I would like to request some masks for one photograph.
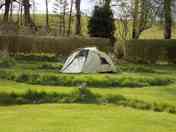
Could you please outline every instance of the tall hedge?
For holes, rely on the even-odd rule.
[[[126,46],[126,58],[130,61],[139,63],[151,63],[153,64],[159,62],[163,62],[176,63],[176,40],[129,40],[131,41],[127,41]]]
[[[62,55],[68,55],[76,49],[85,47],[90,46],[95,46],[101,49],[102,50],[107,51],[111,48],[110,45],[110,40],[102,38],[94,38],[76,37],[50,37],[42,36],[44,37],[34,36],[0,36],[0,51],[5,50],[9,52],[10,54],[27,53],[50,53]]]

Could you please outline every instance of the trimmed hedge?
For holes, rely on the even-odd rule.
[[[128,40],[126,44],[126,58],[130,61],[137,63],[147,63],[152,64],[163,61],[171,63],[176,63],[176,40]]]
[[[77,103],[106,104],[114,104],[118,106],[130,107],[132,108],[144,110],[151,110],[157,112],[167,112],[172,114],[176,114],[176,107],[169,104],[161,103],[154,103],[156,102],[151,103],[139,100],[133,99],[129,99],[125,97],[122,95],[99,95],[94,93],[88,89],[86,88],[77,88],[79,89],[75,89],[70,93],[65,94],[61,93],[54,93],[56,92],[51,93],[43,92],[39,92],[31,90],[29,90],[24,93],[19,94],[17,93],[11,92],[13,93],[0,93],[0,105],[7,105],[26,104],[34,104],[53,103]]]
[[[113,76],[106,75],[102,76],[90,75],[78,75],[80,76],[71,75],[57,74],[59,75],[50,74],[28,73],[30,72],[22,73],[16,73],[13,71],[0,70],[0,79],[14,80],[14,81],[27,83],[32,84],[48,85],[65,86],[79,86],[83,84],[86,84],[86,86],[95,87],[102,87],[100,88],[107,87],[135,87],[154,86],[167,85],[172,83],[175,81],[168,77],[154,77],[130,76],[125,75]]]
[[[0,36],[0,50],[4,50],[9,51],[7,52],[11,54],[26,53],[49,53],[61,55],[67,55],[74,51],[73,50],[83,47],[92,46],[90,47],[95,46],[101,49],[102,50],[107,50],[112,47],[111,46],[110,40],[102,38],[96,38],[76,37],[64,37],[38,36],[7,36],[3,35],[5,36]]]

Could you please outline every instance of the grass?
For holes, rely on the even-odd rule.
[[[102,97],[106,97],[106,101],[112,102],[116,100],[115,98],[121,96],[128,99],[123,106],[129,106],[127,107],[121,107],[118,105],[110,105],[109,103],[105,105],[89,104],[60,104],[28,105],[0,107],[0,123],[1,121],[0,130],[3,132],[19,132],[17,131],[26,132],[53,132],[57,131],[66,132],[92,131],[99,132],[99,131],[104,132],[108,131],[113,132],[117,131],[122,132],[129,132],[133,129],[134,132],[148,131],[153,132],[175,132],[176,130],[175,124],[176,118],[175,114],[169,114],[165,111],[160,113],[152,111],[160,111],[165,103],[169,108],[176,107],[176,72],[175,65],[150,65],[128,64],[116,65],[121,68],[121,73],[113,74],[80,74],[75,76],[84,79],[91,76],[101,81],[103,77],[108,76],[115,78],[128,76],[134,78],[154,78],[154,81],[157,78],[163,78],[165,79],[170,78],[174,81],[168,85],[146,86],[142,87],[138,86],[131,87],[130,85],[122,87],[122,86],[107,87],[99,86],[87,86],[93,94],[98,95]],[[77,94],[71,93],[80,86],[70,86],[72,87],[64,86],[38,85],[34,85],[25,83],[21,83],[13,81],[0,79],[0,94],[7,93],[7,94],[14,93],[20,95],[26,95],[26,93],[29,89],[41,93],[45,92],[49,95],[56,93],[59,95],[68,95],[72,94],[78,99]],[[15,65],[8,68],[0,68],[0,71],[7,71],[13,74],[29,73],[31,74],[35,73],[44,75],[74,76],[65,74],[63,75],[56,70],[57,62],[37,61],[26,61],[18,60]],[[155,108],[148,108],[144,111],[139,110],[148,105],[156,105]],[[72,101],[74,102],[81,103],[78,101]]]
[[[100,89],[102,88],[96,88],[90,87],[92,92],[95,93],[105,96],[108,95],[119,95],[119,94],[131,99],[135,99],[151,103],[155,102],[159,103],[163,103],[172,105],[176,106],[176,95],[175,97],[176,91],[176,86],[174,85],[168,85],[170,86],[156,87],[158,86],[152,87],[137,88],[130,89],[132,88],[121,88],[123,89],[117,88],[106,88]],[[76,87],[70,87],[50,86],[33,85],[21,83],[17,83],[13,81],[0,80],[0,93],[9,93],[13,92],[20,93],[24,93],[28,90],[30,89],[33,90],[40,92],[54,93],[54,92],[58,93],[62,93],[67,94],[73,91]]]
[[[118,107],[111,105],[90,105],[68,104],[70,105],[65,104],[61,105],[55,104],[48,104],[44,105],[26,105],[20,106],[0,107],[0,123],[1,121],[0,130],[3,132],[46,132],[91,132],[89,131],[96,132],[117,132],[115,131],[122,132],[131,132],[132,129],[135,132],[142,132],[140,131],[147,132],[175,132],[176,130],[175,121],[176,123],[176,116],[165,113],[159,113],[136,110],[128,108]]]
[[[167,103],[176,106],[176,101],[175,103],[176,98],[175,93],[176,95],[176,89],[175,80],[174,82],[168,85],[154,86],[148,86],[142,87],[136,86],[131,89],[131,85],[127,85],[122,87],[121,86],[105,87],[105,85],[103,89],[100,89],[104,86],[97,86],[100,88],[98,88],[93,85],[94,86],[89,86],[93,92],[103,95],[113,94],[114,95],[119,95],[119,94],[129,98],[141,100],[147,102],[152,102]],[[129,77],[135,79],[133,80],[134,82],[137,77],[140,81],[141,78],[147,79],[145,78],[154,78],[154,81],[157,78],[164,78],[162,79],[170,78],[174,80],[176,79],[175,75],[176,75],[175,65],[146,65],[128,64],[124,64],[122,65],[118,65],[123,73],[111,74],[95,74],[91,75],[87,74],[75,75],[80,79],[84,79],[88,77],[90,78],[91,77],[101,81],[101,80],[107,76],[111,78],[124,78]],[[74,85],[70,87],[69,88],[64,86],[39,85],[35,85],[13,82],[15,81],[0,80],[0,92],[12,92],[23,93],[30,89],[32,90],[43,91],[47,92],[68,93],[74,89],[75,88],[79,87],[79,85]],[[28,73],[32,74],[35,73],[44,75],[65,76],[73,76],[71,75],[63,75],[58,72],[58,70],[46,67],[43,69],[41,69],[42,66],[46,64],[50,66],[50,65],[54,66],[59,65],[55,62],[37,61],[23,61],[19,60],[21,61],[17,61],[16,65],[7,69],[5,68],[0,68],[0,71],[9,71],[14,74],[15,73]]]
[[[119,65],[120,68],[122,72],[121,73],[113,74],[79,74],[79,76],[75,76],[74,74],[63,74],[59,73],[59,69],[61,69],[62,65],[63,64],[58,64],[55,62],[30,62],[18,61],[18,63],[14,66],[10,68],[0,68],[0,78],[3,79],[14,80],[18,82],[21,82],[33,84],[49,85],[64,86],[78,86],[82,84],[82,83],[86,83],[88,87],[105,87],[103,88],[110,87],[132,87],[130,88],[149,86],[161,86],[165,85],[172,84],[176,79],[175,77],[168,74],[167,70],[170,70],[169,67],[165,69],[161,68],[157,66],[150,67],[143,65],[131,65],[127,66],[123,65]],[[165,71],[167,73],[160,74],[160,73]]]

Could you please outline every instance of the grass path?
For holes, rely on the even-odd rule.
[[[70,104],[68,105],[64,104],[60,105],[56,104],[48,104],[44,105],[30,105],[18,106],[4,107],[0,107],[0,123],[1,121],[0,130],[3,132],[118,132],[142,132],[176,132],[176,127],[175,123],[176,121],[176,116],[171,114],[142,111],[132,109],[128,108],[118,107],[110,105],[87,105]]]

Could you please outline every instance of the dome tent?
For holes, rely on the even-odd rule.
[[[116,72],[116,68],[115,68],[113,63],[111,59],[108,55],[103,52],[99,51],[97,48],[93,47],[91,48],[82,48],[78,50],[69,56],[64,65],[62,69],[61,70],[62,73],[101,73],[112,72]]]

